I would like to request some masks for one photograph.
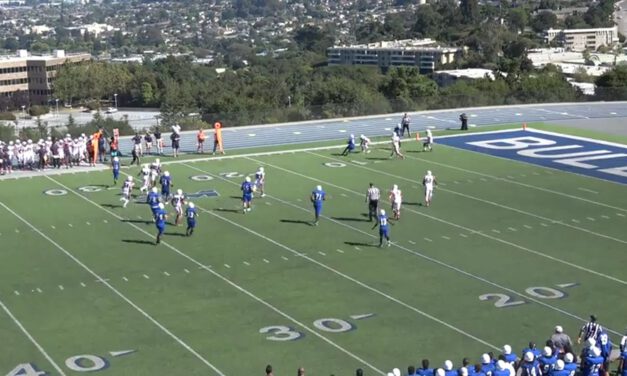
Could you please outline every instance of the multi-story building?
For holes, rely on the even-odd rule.
[[[369,44],[331,47],[327,49],[328,65],[376,65],[383,68],[398,66],[415,66],[419,68],[421,73],[431,73],[438,67],[445,64],[452,63],[463,53],[463,49],[454,47],[444,47],[436,46],[436,42],[430,39],[422,40],[408,40],[386,41]]]
[[[575,29],[550,29],[546,31],[546,39],[548,43],[554,40],[558,41],[563,47],[573,51],[596,50],[602,46],[610,46],[618,42],[618,28],[616,26],[609,28]]]
[[[26,50],[19,50],[15,56],[0,56],[0,95],[11,97],[18,92],[23,92],[27,93],[31,104],[44,104],[53,99],[52,84],[56,74],[57,69],[64,64],[69,63],[76,63],[92,59],[90,54],[78,54],[66,55],[63,50],[56,50],[52,55],[38,56],[29,55]]]

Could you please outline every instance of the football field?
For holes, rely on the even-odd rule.
[[[371,154],[355,153],[343,158],[338,142],[238,151],[238,155],[205,158],[163,159],[176,189],[181,188],[199,208],[198,226],[192,237],[185,237],[185,225],[173,226],[172,206],[166,205],[170,216],[163,241],[157,246],[150,210],[137,190],[137,200],[122,208],[119,187],[112,187],[111,171],[42,176],[0,181],[0,375],[75,375],[90,371],[105,375],[236,375],[260,373],[271,363],[278,374],[292,373],[301,365],[312,375],[350,375],[362,367],[367,375],[383,374],[429,358],[434,367],[449,359],[459,368],[462,356],[477,360],[482,353],[510,344],[517,353],[531,340],[541,346],[559,324],[574,338],[590,314],[595,313],[615,342],[624,334],[627,278],[627,191],[617,159],[600,159],[596,145],[609,153],[626,147],[620,137],[598,136],[573,139],[606,167],[590,172],[565,156],[539,157],[537,163],[510,155],[507,142],[490,140],[521,135],[517,132],[489,133],[467,144],[464,136],[437,139],[433,152],[422,152],[422,142],[403,140],[404,160],[391,159],[388,142],[373,144]],[[402,217],[391,226],[392,247],[379,248],[379,232],[368,219],[365,195],[370,181],[382,190],[381,206],[391,214],[387,193],[395,183],[403,192]],[[262,165],[266,172],[266,198],[254,197],[252,212],[242,214],[240,184]],[[327,195],[319,226],[314,226],[310,192],[321,184]],[[423,206],[422,176],[430,169],[439,181],[431,207]],[[528,131],[537,138],[554,138],[557,146],[569,137]],[[534,129],[565,132],[549,125],[534,124]],[[121,170],[136,177],[140,169],[135,166]]]

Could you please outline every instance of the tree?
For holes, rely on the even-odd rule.
[[[479,16],[479,9],[477,0],[460,0],[460,9],[465,23],[470,24],[476,22]]]
[[[525,9],[521,8],[514,8],[509,10],[507,17],[507,22],[511,31],[518,32],[522,32],[528,23],[528,13]]]
[[[551,12],[547,11],[542,11],[537,14],[531,21],[531,26],[534,31],[539,33],[554,27],[557,23],[557,18],[555,14]]]
[[[413,29],[419,36],[424,38],[429,37],[437,38],[440,34],[443,22],[444,21],[441,15],[434,9],[432,5],[429,4],[425,5],[421,5],[417,8],[416,15],[416,20]]]
[[[3,48],[7,50],[13,51],[18,49],[19,47],[19,43],[17,39],[13,37],[9,37],[5,39],[4,42]]]
[[[323,54],[326,53],[326,49],[334,44],[334,38],[326,31],[316,26],[306,25],[295,32],[294,39],[301,49]]]

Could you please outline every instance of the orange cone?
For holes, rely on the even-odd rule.
[[[416,141],[419,141],[420,139],[420,137],[419,132],[414,133],[416,134]]]
[[[525,123],[522,124],[522,129],[525,130],[527,129],[527,124]]]

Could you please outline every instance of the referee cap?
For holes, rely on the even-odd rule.
[[[593,314],[591,314],[590,317],[590,321],[592,322],[596,322],[597,320],[596,316]]]

